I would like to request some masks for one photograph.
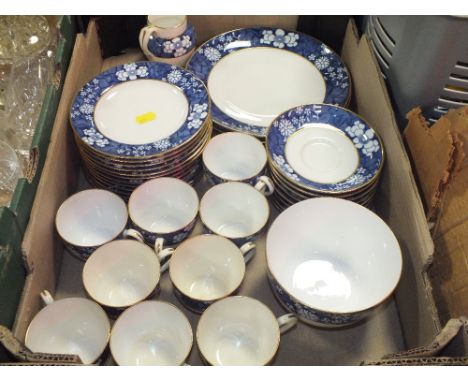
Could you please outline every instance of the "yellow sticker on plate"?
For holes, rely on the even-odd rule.
[[[152,112],[148,112],[137,116],[136,118],[136,122],[139,124],[143,124],[152,121],[156,118],[156,113]]]

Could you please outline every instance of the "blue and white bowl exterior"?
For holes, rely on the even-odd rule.
[[[306,306],[300,302],[283,289],[270,272],[268,270],[268,278],[273,291],[280,303],[290,312],[296,314],[300,320],[308,324],[315,326],[331,328],[351,325],[365,318],[371,310],[369,309],[361,312],[345,313],[334,313],[326,312]]]
[[[78,138],[87,146],[105,155],[132,158],[139,158],[157,155],[180,146],[196,135],[209,117],[210,109],[210,102],[207,90],[203,82],[191,72],[176,66],[158,62],[142,61],[114,67],[100,74],[83,86],[76,96],[71,108],[71,125]],[[186,96],[189,106],[188,116],[185,122],[176,132],[165,138],[149,144],[133,145],[117,142],[103,135],[96,127],[93,115],[97,103],[102,94],[112,86],[129,81],[137,81],[141,79],[157,79],[177,86]]]
[[[349,74],[340,57],[326,45],[310,36],[299,32],[280,29],[259,27],[235,30],[215,37],[205,43],[198,49],[194,53],[187,65],[187,69],[191,70],[206,83],[212,68],[216,65],[219,60],[232,52],[242,49],[256,47],[267,47],[287,50],[299,54],[314,64],[323,76],[326,87],[326,93],[323,103],[346,106],[349,101],[351,88]],[[247,124],[236,120],[223,113],[214,103],[212,109],[213,122],[228,129],[247,133],[261,137],[265,136],[267,131],[265,127]]]
[[[145,242],[153,247],[155,244],[156,239],[161,238],[164,240],[164,246],[171,246],[179,243],[183,241],[190,236],[196,224],[197,218],[196,216],[189,224],[182,228],[176,231],[168,233],[158,233],[147,231],[140,227],[136,224],[132,222],[132,226],[143,235]]]
[[[174,293],[179,300],[185,307],[194,312],[200,314],[204,312],[210,305],[221,299],[222,298],[206,301],[194,299],[186,295],[180,291],[174,286]],[[239,288],[238,288],[228,296],[224,296],[223,298],[231,296],[237,294]]]
[[[211,301],[205,301],[192,299],[181,292],[175,287],[174,288],[174,293],[181,303],[188,309],[196,313],[200,314],[204,312],[212,303],[216,301],[217,300]]]
[[[213,186],[223,183],[228,182],[234,181],[236,180],[231,180],[220,177],[216,175],[208,169],[204,163],[203,162],[203,167],[205,174],[206,177],[209,183]],[[247,183],[253,186],[255,186],[257,183],[260,177],[266,174],[266,165],[259,173],[251,177],[244,180],[239,180],[240,182]]]
[[[289,110],[277,117],[270,126],[267,136],[266,148],[270,159],[274,166],[281,174],[302,186],[313,190],[339,193],[358,189],[374,180],[379,174],[383,165],[384,155],[382,143],[375,131],[363,120],[349,110],[331,105],[318,104],[300,106]],[[348,178],[341,182],[330,184],[317,183],[301,176],[289,164],[285,153],[286,143],[289,137],[308,123],[319,123],[328,124],[342,131],[353,143],[359,155],[359,165],[355,172]]]
[[[230,240],[239,248],[243,246],[245,244],[249,242],[255,243],[261,231],[257,233],[245,237],[239,238],[231,238],[221,235],[220,234],[213,231],[203,223],[203,234],[212,234],[221,236],[225,237]],[[255,248],[251,250],[255,251]],[[247,257],[247,254],[243,255]]]
[[[71,254],[75,257],[82,261],[86,261],[92,254],[95,250],[99,248],[101,246],[90,246],[86,247],[80,246],[76,246],[69,243],[65,243],[65,246],[69,252]]]
[[[153,31],[148,40],[147,48],[154,56],[162,58],[174,58],[182,56],[191,51],[196,46],[196,34],[193,25],[189,22],[186,29],[183,34],[170,39],[159,38]]]

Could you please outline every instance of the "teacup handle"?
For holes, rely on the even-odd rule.
[[[54,303],[55,300],[54,299],[48,290],[45,290],[40,293],[40,296],[45,305],[49,305],[53,303]]]
[[[264,175],[259,177],[254,187],[266,196],[269,196],[273,194],[275,188],[272,180],[267,176]]]
[[[279,317],[277,319],[280,330],[280,333],[283,334],[290,330],[297,325],[298,321],[297,316],[294,314],[290,313]]]
[[[158,28],[151,26],[145,26],[140,30],[139,37],[140,46],[143,51],[145,55],[151,58],[156,58],[153,53],[149,51],[147,47],[148,45],[149,38],[151,37],[151,33],[156,31],[159,29]]]
[[[164,238],[156,238],[155,243],[154,250],[161,264],[164,260],[170,258],[174,252],[174,248],[165,248],[164,250]],[[161,267],[161,273],[164,273],[169,267],[169,261],[166,261]]]
[[[143,235],[138,231],[134,229],[130,228],[123,231],[123,237],[126,238],[132,238],[142,243],[146,243],[145,242]]]
[[[256,248],[256,244],[252,242],[247,242],[240,247],[240,250],[244,256],[244,259],[245,263],[248,263],[252,258],[256,252],[256,251],[253,250]]]

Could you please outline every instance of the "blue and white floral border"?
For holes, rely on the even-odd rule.
[[[282,114],[274,120],[267,134],[267,150],[274,166],[285,176],[295,182],[314,190],[330,192],[345,192],[359,188],[368,183],[378,175],[383,164],[383,149],[381,141],[373,129],[363,120],[353,113],[343,108],[324,104],[298,106]],[[359,155],[359,165],[355,172],[347,179],[338,183],[328,184],[317,183],[301,176],[288,163],[285,152],[286,143],[290,135],[302,128],[305,123],[322,123],[331,125],[341,130],[354,143]]]
[[[337,327],[351,325],[365,318],[370,313],[371,309],[350,313],[335,313],[327,312],[312,308],[305,305],[300,302],[288,293],[276,280],[269,270],[268,273],[268,279],[275,295],[280,302],[288,311],[297,315],[300,320],[308,324],[325,327]]]
[[[196,35],[195,30],[192,24],[188,22],[187,28],[183,34],[178,36],[171,39],[166,39],[157,37],[156,33],[152,33],[148,41],[147,47],[149,51],[157,57],[166,58],[173,58],[182,56],[187,53],[194,48],[196,41]]]
[[[326,94],[323,103],[346,106],[350,96],[350,76],[340,57],[326,45],[310,36],[298,32],[271,28],[247,28],[224,33],[215,37],[202,45],[194,54],[187,65],[187,69],[191,70],[206,83],[211,70],[221,58],[237,50],[254,47],[270,47],[287,50],[298,54],[312,62],[323,75],[326,85]],[[262,137],[266,135],[268,128],[249,124],[238,121],[225,114],[213,103],[212,108],[213,122],[231,130],[239,131]],[[244,42],[239,45],[239,41]]]
[[[175,148],[187,141],[196,134],[209,117],[210,109],[210,102],[207,90],[203,82],[192,73],[179,67],[163,63],[142,61],[114,67],[100,74],[83,86],[76,96],[71,109],[71,121],[72,127],[83,143],[105,154],[124,157],[144,157],[162,153]],[[185,95],[189,104],[188,117],[182,126],[170,136],[149,144],[131,145],[118,142],[110,139],[102,134],[95,125],[93,114],[95,107],[102,94],[112,86],[129,81],[136,81],[141,79],[157,79],[177,86]]]

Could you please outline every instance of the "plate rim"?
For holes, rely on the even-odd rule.
[[[328,104],[308,104],[306,105],[300,105],[287,110],[274,119],[268,128],[265,140],[265,145],[267,153],[269,166],[272,166],[288,179],[292,184],[308,190],[329,194],[329,196],[356,191],[368,185],[380,177],[385,161],[385,152],[382,140],[379,133],[377,132],[367,120],[355,112],[344,107]],[[329,108],[335,108],[340,109],[348,113],[353,115],[366,124],[368,128],[372,130],[380,145],[379,153],[381,153],[381,163],[377,170],[370,179],[353,187],[349,187],[338,190],[332,190],[325,188],[328,186],[345,182],[359,170],[362,166],[362,161],[360,156],[360,162],[358,168],[348,178],[341,182],[329,184],[322,184],[308,180],[308,182],[314,183],[317,187],[306,184],[287,176],[284,171],[274,160],[271,155],[269,141],[269,136],[274,123],[281,117],[290,112],[299,108],[312,107],[317,106]],[[307,180],[307,179],[296,173],[292,167],[291,167],[296,175],[300,178]],[[285,153],[284,155],[284,160],[289,166]],[[287,141],[287,138],[283,145],[284,149]],[[337,128],[341,130],[338,126]]]
[[[193,140],[204,127],[206,123],[211,123],[211,101],[205,84],[194,72],[178,66],[160,62],[140,60],[114,66],[92,77],[76,91],[72,101],[68,115],[72,130],[81,143],[93,151],[102,155],[112,157],[142,159],[147,159],[167,154]],[[176,87],[183,93],[189,103],[188,113],[184,122],[177,130],[168,136],[154,142],[142,144],[127,144],[115,141],[103,135],[94,122],[94,108],[103,93],[114,86],[120,84],[141,79],[152,79],[147,76],[139,77],[138,74],[132,79],[119,80],[117,76],[117,72],[130,70],[129,66],[134,66],[133,71],[145,66],[149,76],[149,71],[150,67],[164,69],[168,70],[166,76],[159,76],[153,79],[165,82]],[[175,82],[167,80],[167,76],[174,72],[179,72],[181,77],[186,76],[191,78],[195,82],[199,84],[199,88],[203,93],[201,97],[204,102],[200,104],[193,100],[191,96],[187,94],[187,90],[177,85],[180,79]],[[129,151],[121,153],[112,152],[113,150],[105,149],[106,146],[93,145],[89,143],[84,139],[86,135],[83,131],[88,129],[101,136],[109,142],[127,148]],[[101,78],[113,74],[115,75],[114,83],[104,89],[100,89],[100,94],[93,100],[93,104],[84,102],[82,93],[93,87],[100,86],[94,82]],[[189,119],[194,107],[199,105],[203,106],[206,105],[206,115],[201,120],[201,125],[193,129],[188,127]],[[170,142],[171,137],[185,129],[192,130],[193,133],[181,139],[180,142],[170,144],[169,148],[162,146],[158,148],[153,145],[159,142]],[[85,104],[92,105],[93,109],[91,113],[91,118],[86,118],[78,108]],[[150,146],[154,146],[142,155],[134,153],[139,149],[144,149]],[[74,122],[79,115],[83,127],[78,128]],[[93,91],[87,92],[93,95]]]
[[[199,50],[203,48],[212,41],[224,35],[245,30],[260,30],[271,29],[272,31],[281,30],[287,33],[294,33],[324,45],[331,51],[329,52],[336,56],[347,73],[348,82],[347,97],[342,107],[347,107],[350,102],[352,94],[352,82],[351,73],[347,66],[342,59],[340,55],[327,44],[309,34],[292,29],[264,25],[266,26],[248,27],[237,28],[227,31],[225,31],[214,36],[204,42],[196,48],[185,65],[186,69],[198,76],[198,73],[193,70],[190,65],[194,57],[198,54]],[[236,129],[216,119],[213,114],[211,114],[213,122],[229,131],[234,131],[247,133],[263,140],[266,136],[268,131],[268,126],[264,128],[264,134],[259,133],[240,128]],[[313,64],[319,72],[321,72],[309,58],[301,55],[300,53],[294,52],[293,53],[298,54]],[[238,121],[236,121],[244,126],[254,126],[260,128],[260,126],[251,125]],[[273,49],[283,49],[271,45],[263,47],[269,47]],[[224,114],[216,105],[210,96],[213,106],[220,110],[220,112]],[[255,48],[253,47],[242,47],[234,51],[249,48]],[[208,90],[208,86],[204,80],[200,78],[205,84]],[[322,78],[326,84],[325,78],[322,75]],[[321,102],[325,103],[325,99]],[[222,59],[224,56],[219,59]]]

